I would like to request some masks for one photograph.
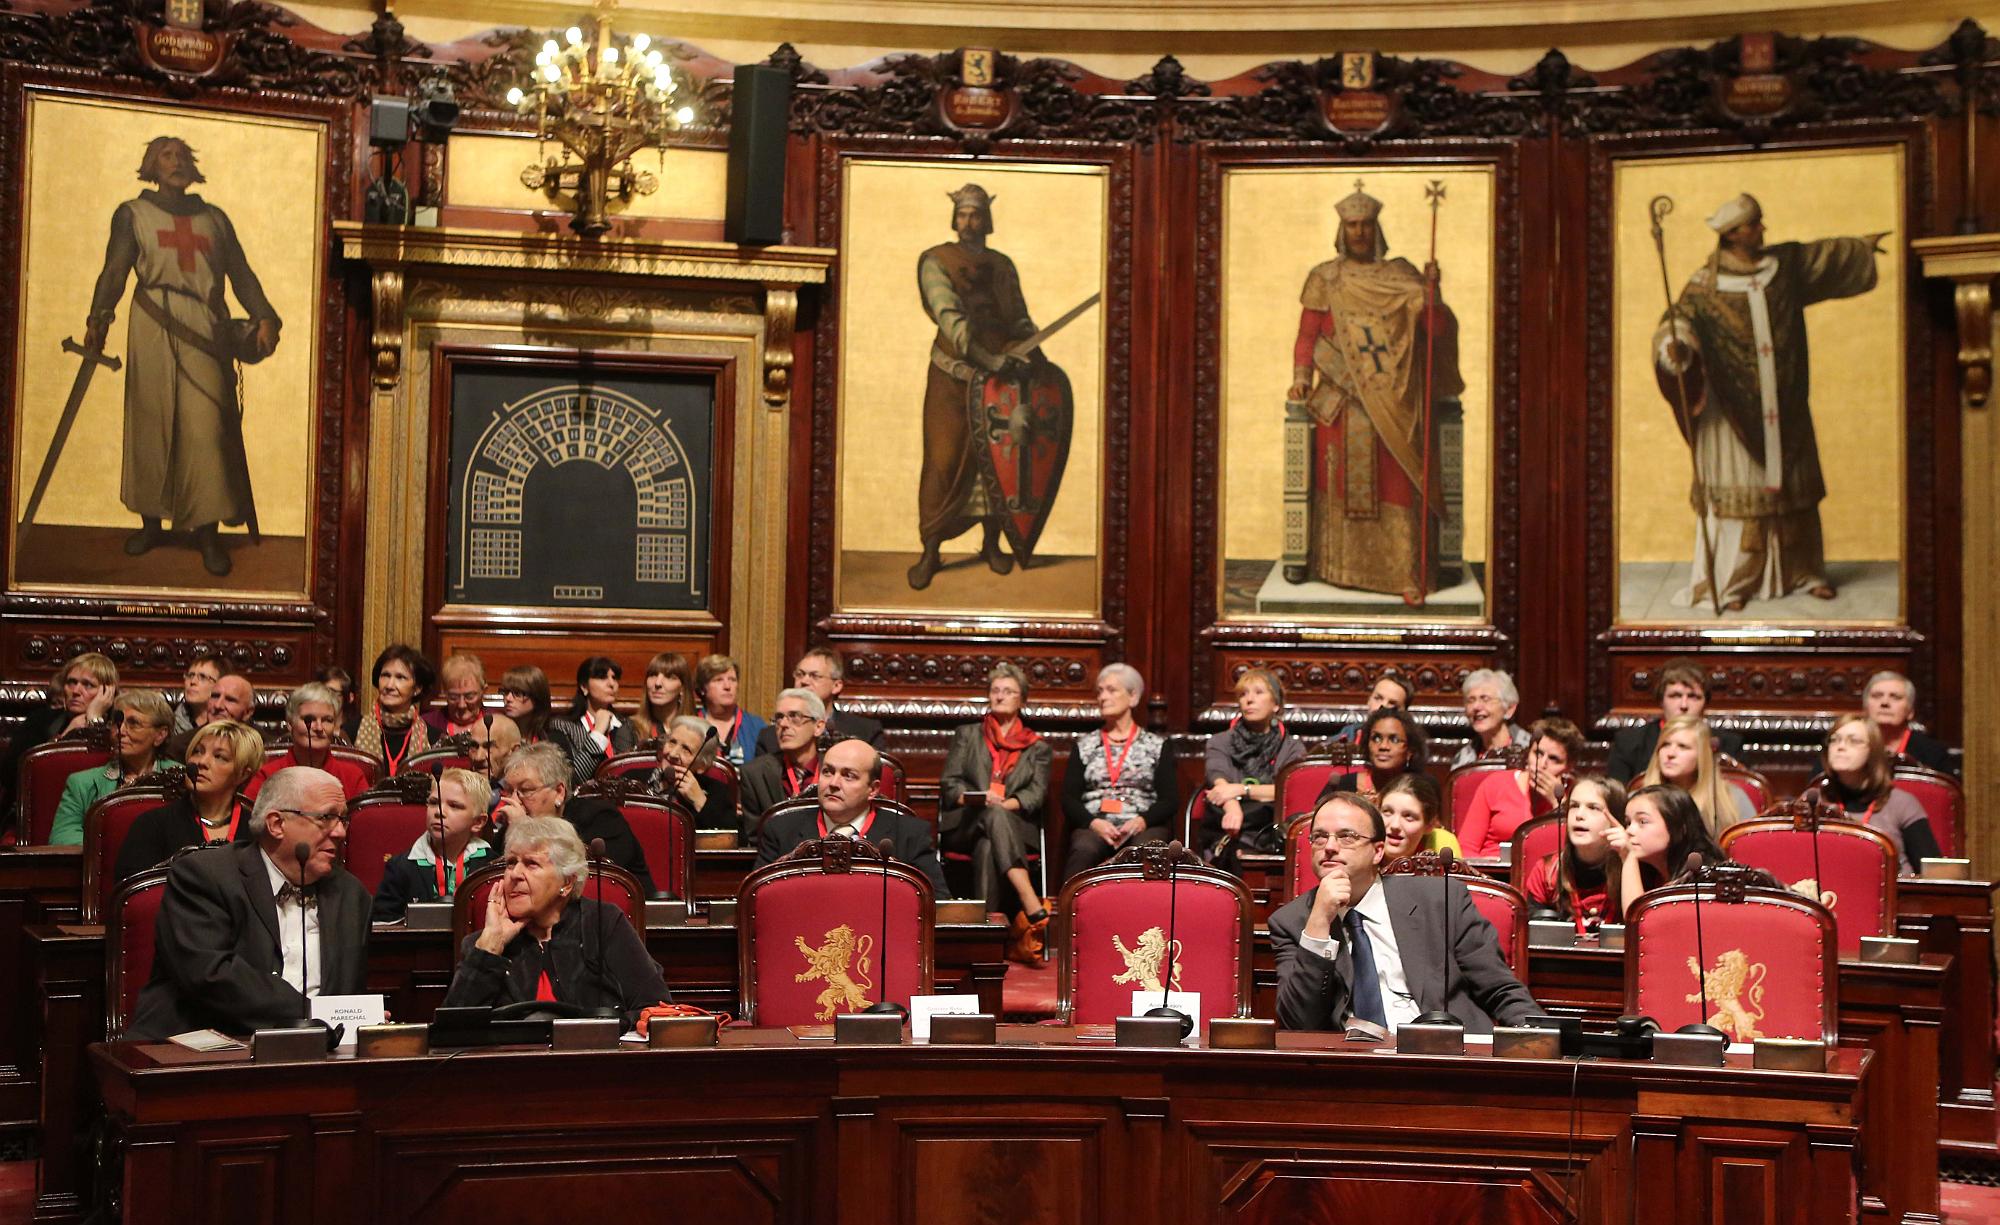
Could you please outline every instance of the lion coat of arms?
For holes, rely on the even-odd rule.
[[[849,925],[843,924],[826,932],[819,948],[807,944],[802,936],[795,936],[794,944],[806,959],[807,969],[795,975],[795,982],[821,981],[827,985],[816,998],[816,1019],[823,1022],[833,1020],[838,1012],[858,1012],[870,1004],[867,993],[873,985],[869,975],[869,960],[875,939],[867,934],[857,936]]]
[[[1128,948],[1117,934],[1113,935],[1114,947],[1126,966],[1124,971],[1113,978],[1113,984],[1131,984],[1143,991],[1164,991],[1163,967],[1169,956],[1168,942],[1162,929],[1156,926],[1146,930],[1137,938],[1136,947]],[[1177,940],[1172,943],[1172,988],[1180,991],[1182,942]]]

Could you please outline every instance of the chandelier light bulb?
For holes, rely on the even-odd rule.
[[[579,27],[573,26],[566,29],[565,38],[568,44],[573,47],[580,46],[583,40],[583,36]]]
[[[544,67],[543,72],[544,77],[549,83],[554,83],[560,80],[562,75],[559,69],[553,65]]]
[[[542,52],[543,54],[552,58],[558,53],[560,49],[554,39],[547,39],[543,45]]]
[[[619,56],[619,49],[614,45],[607,45],[602,52],[602,59],[607,64],[614,64],[618,62]]]
[[[508,103],[518,108],[523,102],[525,96],[520,88],[516,87],[509,90],[506,96]]]
[[[691,107],[684,106],[675,112],[675,117],[677,122],[684,125],[692,122],[694,118],[694,113]]]
[[[650,45],[649,36],[644,33],[639,33],[634,35],[631,41],[631,48],[636,53],[644,53]]]

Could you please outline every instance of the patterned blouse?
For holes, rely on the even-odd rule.
[[[1113,744],[1107,759],[1105,734],[1098,730],[1078,737],[1073,764],[1083,770],[1083,794],[1085,803],[1093,816],[1102,815],[1102,801],[1114,795],[1122,802],[1122,811],[1111,815],[1113,820],[1142,819],[1158,800],[1155,788],[1156,771],[1166,747],[1164,739],[1155,733],[1141,730],[1129,745]],[[1118,781],[1113,785],[1110,778],[1115,767]]]

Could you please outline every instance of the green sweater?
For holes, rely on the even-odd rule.
[[[88,768],[71,774],[66,781],[61,799],[55,813],[50,836],[50,845],[81,845],[84,831],[83,826],[84,818],[90,807],[119,787],[118,764],[114,761],[108,766]],[[160,758],[152,767],[154,771],[180,766],[177,762]]]

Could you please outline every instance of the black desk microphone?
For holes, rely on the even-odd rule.
[[[890,989],[890,955],[888,925],[889,863],[893,858],[894,842],[892,838],[884,837],[874,844],[881,852],[884,860],[881,895],[881,939],[878,947],[881,961],[882,999],[864,1011],[868,1014],[894,1014],[907,1017],[908,1012],[905,1007],[893,1001]]]
[[[1708,997],[1706,990],[1707,966],[1701,916],[1701,884],[1694,881],[1697,892],[1694,896],[1694,920],[1697,948],[1697,969],[1700,998],[1697,1021],[1679,1027],[1676,1033],[1714,1036],[1727,1042],[1727,1035],[1717,1028],[1706,1023]],[[1690,852],[1685,861],[1683,876],[1693,876],[1706,862],[1700,852]]]
[[[1160,1005],[1147,1010],[1143,1016],[1159,1018],[1177,1018],[1180,1025],[1180,1036],[1184,1039],[1193,1032],[1195,1021],[1184,1012],[1168,1006],[1177,961],[1176,944],[1177,906],[1177,870],[1183,850],[1182,843],[1175,842],[1168,845],[1168,880],[1170,896],[1169,922],[1166,934],[1165,960],[1162,969],[1162,999]]]
[[[1443,903],[1443,928],[1445,935],[1445,974],[1444,1007],[1425,1011],[1415,1019],[1415,1024],[1432,1025],[1462,1026],[1462,1022],[1447,1010],[1452,994],[1452,973],[1456,963],[1456,950],[1452,932],[1455,907],[1452,903],[1449,886],[1456,864],[1453,852],[1447,847],[1436,852],[1442,865]]]

